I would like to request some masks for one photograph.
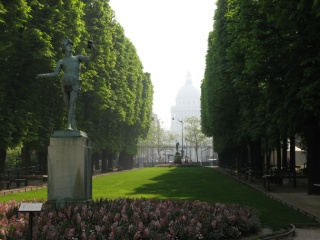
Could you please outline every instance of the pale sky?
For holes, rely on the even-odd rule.
[[[171,122],[171,107],[175,105],[176,96],[179,90],[185,83],[187,71],[191,73],[194,86],[200,90],[200,86],[204,75],[205,65],[205,57],[207,50],[207,41],[209,32],[212,30],[215,5],[215,0],[110,0],[110,4],[116,15],[117,20],[124,29],[125,35],[132,42],[136,49],[144,68],[144,73],[149,71],[154,88],[153,111],[160,119],[163,123],[163,127],[169,129]]]

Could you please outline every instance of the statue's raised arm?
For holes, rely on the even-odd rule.
[[[88,40],[87,48],[91,49],[91,56],[87,56],[79,55],[79,57],[80,61],[85,62],[91,61],[95,59],[96,57],[96,48],[92,40]]]
[[[57,77],[63,69],[63,75],[61,79],[61,88],[64,101],[67,107],[68,117],[68,121],[67,130],[77,130],[75,118],[75,110],[76,102],[81,86],[82,81],[80,77],[81,69],[81,62],[87,62],[96,59],[96,49],[93,41],[89,40],[87,45],[90,50],[91,48],[91,56],[87,56],[79,55],[74,56],[72,53],[73,49],[73,42],[69,39],[65,39],[62,43],[62,49],[65,53],[65,57],[58,62],[55,71],[51,73],[46,73],[38,74],[37,77]]]

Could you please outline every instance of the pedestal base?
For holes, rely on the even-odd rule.
[[[84,203],[92,200],[92,178],[91,151],[90,142],[85,132],[77,131],[55,131],[50,140],[50,145],[48,148],[48,202],[57,206],[63,206],[67,203]]]

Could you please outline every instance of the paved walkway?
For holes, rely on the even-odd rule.
[[[238,176],[234,175],[233,177],[238,180],[247,185],[260,191],[267,196],[283,203],[303,213],[312,217],[320,223],[320,195],[311,195],[307,194],[307,179],[297,179],[297,187],[293,188],[292,182],[286,182],[282,185],[276,184],[271,184],[271,191],[269,191],[263,187],[263,180],[259,179],[253,179],[253,181],[247,180],[244,179],[244,175],[240,180]],[[293,236],[286,237],[277,239],[290,240],[292,239],[297,240],[320,240],[320,227],[311,227],[309,228],[296,228]],[[227,174],[224,170],[217,168],[221,171]]]
[[[48,187],[47,186],[46,182],[41,185],[36,181],[29,181],[29,185],[28,186],[24,186],[18,187],[13,184],[11,184],[10,189],[4,189],[0,190],[0,202],[1,200],[1,196],[7,195],[15,193],[30,191],[39,189]]]

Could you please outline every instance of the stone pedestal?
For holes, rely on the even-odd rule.
[[[56,206],[63,206],[67,203],[82,203],[92,201],[92,175],[91,152],[90,141],[86,133],[79,131],[55,131],[50,140],[50,145],[48,148],[48,201]]]

